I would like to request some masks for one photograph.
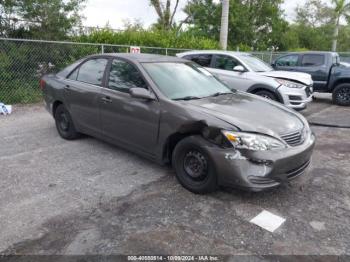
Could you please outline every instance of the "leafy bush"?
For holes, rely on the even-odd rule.
[[[220,44],[216,41],[209,38],[197,37],[187,32],[166,31],[156,30],[148,31],[150,30],[129,30],[118,32],[116,32],[106,29],[107,30],[95,31],[88,35],[85,35],[75,38],[75,40],[80,42],[101,43],[122,45],[126,45],[128,46],[133,45],[149,47],[175,48],[182,49],[218,49]]]
[[[38,102],[42,100],[42,93],[40,89],[39,88],[39,82],[34,80],[27,82],[22,81],[21,79],[17,79],[19,80],[15,80],[7,82],[6,86],[2,86],[0,90],[0,101],[4,102],[7,104],[13,104],[20,103],[24,104],[29,103],[33,103]]]

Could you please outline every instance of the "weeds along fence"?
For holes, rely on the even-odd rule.
[[[32,103],[40,101],[42,97],[39,87],[39,80],[41,76],[47,73],[56,72],[77,60],[88,55],[103,53],[112,53],[129,52],[130,46],[124,45],[99,44],[89,43],[65,42],[30,40],[16,39],[0,38],[0,101],[7,104],[26,103]],[[184,49],[149,47],[141,46],[141,52],[146,53],[168,55],[174,55],[177,53],[187,51]]]
[[[56,72],[77,60],[88,55],[100,53],[117,53],[130,51],[130,46],[126,45],[99,44],[93,43],[64,42],[0,38],[0,101],[7,104],[26,103],[32,103],[40,101],[42,97],[39,87],[39,80],[42,75],[52,72]],[[173,56],[177,53],[186,51],[190,49],[165,48],[141,46],[141,53],[147,53]],[[270,63],[285,53],[281,52],[276,53],[268,52],[252,52],[252,54],[268,63]],[[350,62],[350,53],[341,53],[341,60],[345,62]]]

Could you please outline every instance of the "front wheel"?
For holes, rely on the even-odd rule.
[[[174,150],[172,157],[172,163],[174,168],[176,172],[176,176],[181,185],[191,192],[198,194],[203,194],[212,192],[217,189],[217,177],[215,171],[214,165],[212,161],[205,151],[201,148],[200,143],[200,137],[195,136],[191,136],[183,139],[177,145]]]
[[[333,102],[338,105],[343,106],[350,106],[350,84],[345,83],[339,85],[334,89],[332,97],[333,97]]]
[[[272,92],[265,90],[261,90],[254,93],[257,95],[263,97],[269,100],[278,101],[278,100],[275,94]]]

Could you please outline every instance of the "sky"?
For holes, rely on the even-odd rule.
[[[126,19],[132,22],[136,19],[138,19],[147,27],[156,21],[157,16],[153,8],[149,4],[149,0],[87,0],[85,9],[81,11],[85,17],[84,26],[96,27],[94,26],[104,27],[108,23],[113,28],[118,29],[122,29]],[[282,7],[285,11],[288,20],[293,20],[295,7],[299,4],[303,4],[306,0],[286,0]],[[183,19],[185,15],[181,10],[186,4],[187,0],[180,0],[179,9],[180,10],[177,14],[175,18],[179,20]]]

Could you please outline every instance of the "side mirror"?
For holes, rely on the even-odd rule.
[[[245,72],[246,71],[243,66],[239,65],[237,67],[236,65],[233,69],[233,71],[238,72]]]
[[[140,99],[153,100],[155,100],[155,97],[153,93],[152,93],[148,90],[144,88],[131,88],[129,91],[129,92],[131,96],[132,97]]]

